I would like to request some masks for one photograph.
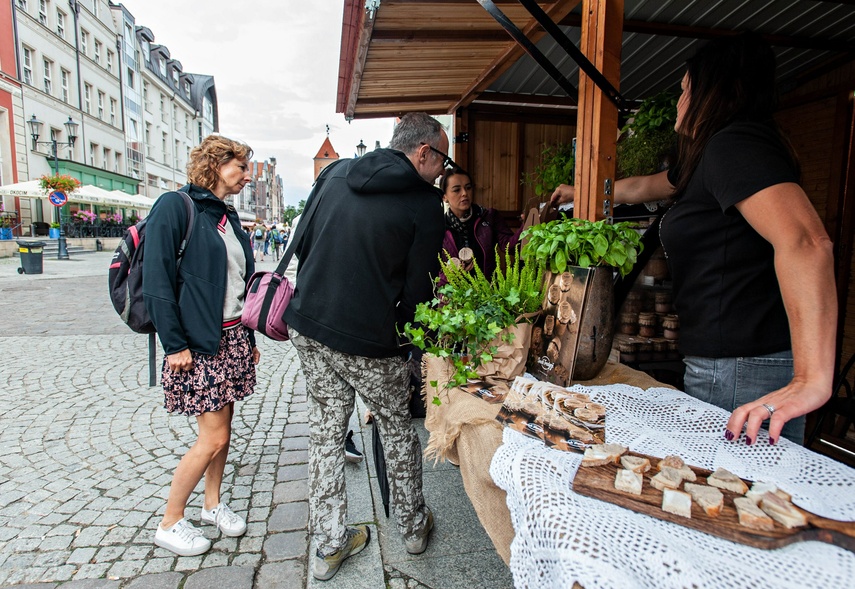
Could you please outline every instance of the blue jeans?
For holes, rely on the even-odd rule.
[[[683,361],[686,366],[684,381],[685,392],[691,396],[729,411],[763,396],[788,384],[793,378],[793,363],[791,350],[755,357],[715,358],[695,357],[685,357]],[[782,436],[800,445],[804,442],[805,416],[787,421],[782,431]],[[768,422],[763,423],[768,428]]]

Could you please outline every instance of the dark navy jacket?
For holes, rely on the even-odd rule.
[[[180,274],[176,269],[177,251],[186,229],[188,219],[183,199],[177,192],[167,192],[157,199],[147,219],[143,269],[143,293],[146,307],[155,326],[166,354],[173,354],[189,348],[193,352],[212,355],[217,353],[222,331],[223,308],[227,279],[227,254],[225,244],[217,227],[224,213],[243,247],[246,259],[246,281],[254,273],[254,262],[249,238],[242,229],[237,211],[208,191],[191,184],[181,189],[190,194],[196,207],[195,223],[180,266]]]

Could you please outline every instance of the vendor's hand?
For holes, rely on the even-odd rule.
[[[559,205],[571,202],[574,202],[575,194],[575,190],[574,186],[564,184],[560,184],[555,190],[551,196],[550,200],[550,204],[553,208],[557,208]]]
[[[258,348],[257,347],[253,347],[252,354],[253,363],[257,365],[259,363],[261,354]]]
[[[774,407],[774,412],[768,425],[770,444],[774,444],[779,440],[781,431],[787,421],[804,415],[824,405],[831,395],[831,388],[827,386],[793,380],[789,385],[764,396],[757,400],[741,406],[734,410],[728,422],[725,437],[729,439],[737,439],[745,426],[745,443],[750,445],[757,441],[758,433],[763,421],[770,418],[769,413],[764,404]]]
[[[173,372],[188,371],[192,370],[193,366],[193,359],[189,348],[176,353],[167,355],[166,359],[169,367]]]

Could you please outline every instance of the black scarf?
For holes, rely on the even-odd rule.
[[[482,212],[482,208],[476,204],[472,204],[470,208],[468,217],[461,219],[456,216],[449,207],[445,214],[445,220],[446,228],[451,231],[455,236],[455,242],[464,244],[460,247],[471,247],[469,240],[469,236],[473,234],[472,226],[475,220],[481,216]]]

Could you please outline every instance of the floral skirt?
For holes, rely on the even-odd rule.
[[[218,411],[229,403],[241,400],[253,393],[256,382],[256,374],[249,337],[249,329],[241,325],[232,329],[223,330],[217,354],[213,356],[192,352],[193,370],[177,372],[170,370],[165,357],[163,362],[162,379],[165,400],[164,407],[169,413],[179,413],[190,416],[197,416],[203,413]]]

